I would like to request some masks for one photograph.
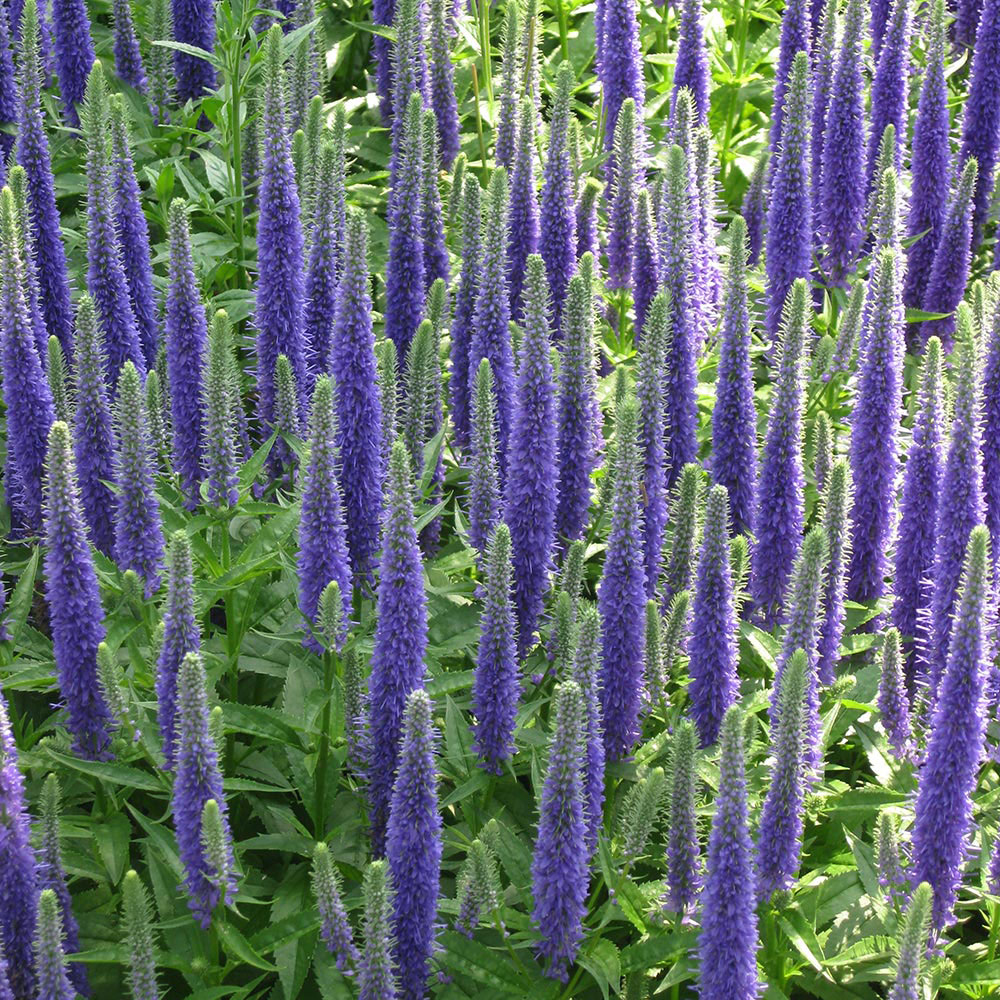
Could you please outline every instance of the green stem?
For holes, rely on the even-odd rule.
[[[566,989],[560,996],[559,1000],[569,1000],[569,998],[573,997],[575,988],[582,977],[582,970],[577,968]]]
[[[618,296],[618,317],[619,321],[618,330],[618,335],[619,345],[624,342],[625,331],[627,322],[628,294],[625,289],[620,289]]]
[[[316,781],[314,827],[314,835],[317,840],[324,840],[325,834],[327,770],[331,748],[331,735],[330,737],[332,691],[335,666],[334,654],[330,649],[323,653],[324,678],[323,682],[324,702],[322,717],[318,758],[316,773]]]
[[[1000,904],[992,903],[990,909],[990,932],[988,948],[988,961],[993,961],[996,955],[998,943],[1000,940]]]
[[[480,103],[480,93],[477,70],[474,62],[471,67],[475,104],[476,120],[476,124],[479,143],[481,160],[481,168],[484,182],[486,180],[487,172],[487,155],[481,116]]]
[[[563,0],[555,0],[556,4],[556,10],[560,36],[560,47],[562,59],[569,60],[568,33],[568,17]]]
[[[483,70],[483,78],[492,119],[493,113],[494,101],[492,83],[491,60],[490,25],[489,15],[490,5],[489,0],[479,0],[478,8],[479,20],[478,18],[479,38]]]
[[[234,705],[238,702],[239,675],[237,646],[238,638],[236,627],[235,598],[231,588],[227,588],[224,599],[224,605],[226,624],[226,636],[225,640],[228,677],[229,699]],[[219,528],[221,532],[221,553],[222,575],[227,575],[231,567],[232,555],[228,515],[224,514],[220,519]],[[229,768],[233,768],[235,761],[235,733],[229,733],[226,740],[227,746],[226,756]]]
[[[243,57],[243,44],[245,29],[241,20],[239,35],[232,47],[233,61],[229,69],[230,79],[230,97],[228,111],[228,123],[231,148],[230,161],[233,175],[234,227],[237,263],[236,280],[238,288],[246,288],[244,184],[243,186],[241,112],[242,96],[241,65]]]
[[[741,87],[735,86],[727,112],[723,144],[720,156],[720,187],[724,186],[728,167],[731,161],[730,150],[730,143],[743,108],[743,102],[740,96]],[[737,52],[734,76],[738,80],[743,80],[745,54],[749,16],[749,4],[739,4],[739,19],[737,23]]]

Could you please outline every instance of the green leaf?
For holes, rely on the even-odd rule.
[[[948,985],[979,986],[983,987],[1000,985],[1000,960],[957,963],[953,974],[944,981]]]
[[[269,972],[278,972],[277,967],[269,963],[257,953],[243,934],[230,922],[226,919],[216,921],[215,926],[220,939],[230,957],[236,958],[248,965]]]
[[[131,825],[124,814],[117,813],[103,818],[93,829],[93,836],[100,856],[113,886],[118,886],[128,862]]]
[[[440,938],[442,949],[440,961],[444,967],[459,974],[468,976],[478,983],[519,996],[529,996],[531,983],[516,972],[507,955],[502,956],[476,941],[454,931],[445,931]]]
[[[601,990],[603,997],[607,1000],[610,986],[618,993],[621,977],[621,967],[618,949],[608,940],[597,935],[588,939],[578,956],[577,962],[592,975]]]
[[[208,62],[221,72],[225,68],[221,58],[214,53],[190,44],[171,40],[155,40],[151,43],[156,46],[172,49]]]
[[[144,771],[112,762],[92,761],[61,754],[48,748],[45,752],[56,762],[65,767],[100,778],[101,780],[115,785],[152,792],[168,792],[166,779],[158,779]]]
[[[621,970],[625,974],[652,969],[670,964],[680,956],[689,953],[696,945],[696,930],[686,929],[679,932],[649,937],[623,948],[620,953]]]
[[[811,966],[818,972],[822,972],[822,948],[813,930],[804,919],[801,913],[793,908],[788,908],[778,918],[778,922],[791,942],[806,961]]]
[[[10,601],[6,617],[6,622],[12,638],[15,644],[19,643],[21,636],[21,632],[28,618],[34,596],[34,588],[41,550],[37,545],[33,549],[30,557],[19,577]]]

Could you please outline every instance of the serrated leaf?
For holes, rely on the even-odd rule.
[[[577,958],[578,963],[592,975],[606,1000],[609,995],[609,987],[613,987],[617,993],[621,978],[621,968],[618,949],[607,939],[600,937],[591,937],[585,944]]]
[[[256,952],[244,935],[230,922],[226,919],[215,922],[216,931],[228,954],[253,967],[269,972],[278,972],[277,967],[268,962]]]
[[[476,941],[454,931],[445,931],[441,936],[442,951],[441,964],[459,974],[468,976],[477,982],[495,989],[511,992],[516,996],[527,996],[530,992],[531,981],[519,975],[506,955],[502,956]]]
[[[168,789],[166,782],[138,769],[111,762],[86,760],[61,754],[51,749],[45,750],[52,759],[63,766],[98,778],[111,784],[145,791],[166,793]]]

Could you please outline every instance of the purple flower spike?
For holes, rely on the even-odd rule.
[[[522,73],[519,39],[521,34],[520,3],[508,3],[505,7],[505,15],[502,46],[499,111],[495,129],[495,164],[509,170],[513,165],[517,139],[518,97],[523,91],[521,79]]]
[[[169,210],[169,286],[167,296],[165,326],[167,363],[170,392],[174,466],[179,473],[188,505],[192,508],[197,503],[202,471],[202,454],[203,450],[202,377],[207,341],[207,320],[194,269],[186,204],[180,199],[174,199]]]
[[[877,172],[879,145],[887,125],[894,125],[896,140],[892,164],[898,172],[902,167],[902,146],[906,139],[908,122],[907,105],[910,73],[909,56],[912,22],[912,3],[908,0],[893,0],[871,90],[871,121],[867,155],[868,191],[880,183],[880,178]]]
[[[810,161],[810,139],[809,66],[807,53],[800,51],[795,57],[791,72],[780,148],[772,154],[773,178],[767,226],[767,299],[766,330],[770,338],[774,338],[778,331],[788,290],[796,279],[809,277],[812,264],[813,223],[811,218]]]
[[[618,117],[623,103],[630,98],[635,102],[637,126],[641,131],[641,118],[645,100],[642,56],[637,4],[634,0],[602,0],[603,13],[602,34],[599,50],[598,73],[602,86],[606,119],[605,128],[605,145],[611,150],[616,132]],[[642,150],[641,134],[637,138],[637,152]]]
[[[345,612],[350,611],[351,578],[338,473],[338,452],[335,444],[337,424],[333,385],[325,374],[317,379],[313,395],[310,422],[310,450],[303,491],[299,536],[298,574],[299,578],[299,607],[307,622],[317,626],[320,594],[332,580],[338,584]],[[322,653],[322,647],[308,631],[303,644],[315,652]],[[343,625],[345,635],[349,616],[345,614]]]
[[[502,775],[504,763],[512,757],[515,722],[520,697],[512,591],[511,538],[507,525],[500,521],[491,535],[485,564],[484,597],[475,679],[473,687],[475,750],[484,769],[489,773]]]
[[[688,88],[692,94],[698,123],[703,123],[707,120],[711,85],[707,50],[704,38],[702,0],[681,0],[679,15],[679,34],[673,84],[673,103],[681,89]]]
[[[25,272],[20,250],[22,240],[14,197],[9,187],[5,187],[0,197],[0,322],[4,400],[6,408],[7,446],[16,481],[7,483],[8,493],[16,496],[16,506],[23,514],[28,532],[36,532],[42,527],[42,482],[48,433],[55,416],[51,392],[37,349],[34,328],[25,297]]]
[[[629,754],[638,736],[638,724],[644,659],[645,575],[643,564],[640,457],[638,453],[638,406],[634,397],[627,397],[617,409],[615,460],[611,526],[603,573],[598,592],[600,617],[603,623],[601,693],[605,752],[609,760],[621,759]]]
[[[927,321],[921,325],[921,333],[925,339],[933,335],[940,337],[946,349],[950,348],[956,321],[953,312],[963,297],[970,270],[971,258],[970,243],[973,231],[974,215],[974,191],[977,183],[978,165],[976,159],[967,159],[949,200],[946,215],[942,222],[931,268],[923,294],[923,308],[927,311],[948,314],[945,318]]]
[[[939,491],[944,461],[945,413],[941,341],[933,336],[925,345],[918,398],[917,415],[912,434],[912,442],[906,458],[894,573],[892,620],[905,640],[907,677],[911,687],[916,674],[916,650],[928,648],[930,637],[928,629],[931,601]]]
[[[164,543],[159,507],[154,490],[151,441],[149,435],[144,391],[139,374],[131,362],[126,362],[119,380],[119,391],[115,406],[116,468],[118,492],[115,508],[115,560],[121,571],[134,570],[144,582],[147,600],[159,588],[163,563]]]
[[[626,99],[620,110],[614,140],[614,169],[611,179],[611,203],[609,211],[608,254],[608,287],[612,289],[627,288],[631,281],[636,223],[636,206],[638,171],[636,143],[637,137],[636,106],[632,99]]]
[[[823,496],[823,527],[826,534],[829,558],[822,599],[822,624],[819,637],[817,670],[820,683],[827,684],[834,682],[846,612],[844,604],[850,548],[848,529],[848,514],[851,504],[851,490],[850,467],[844,459],[840,459],[832,466]]]
[[[851,463],[854,497],[851,513],[851,555],[848,582],[848,597],[857,602],[872,601],[882,596],[888,560],[887,556],[896,519],[897,435],[902,406],[903,316],[900,255],[887,247],[877,258],[867,297],[869,312],[859,364],[859,384],[857,400],[851,419]]]
[[[736,216],[731,224],[729,266],[722,309],[719,356],[716,380],[716,401],[712,412],[713,480],[727,488],[734,535],[752,534],[757,478],[757,423],[750,352],[751,335],[747,278],[747,228],[742,216]]]
[[[78,106],[83,100],[95,58],[90,21],[84,0],[52,0],[52,21],[56,70],[68,124],[75,126],[79,124]]]
[[[422,103],[419,94],[414,93],[406,110],[399,150],[394,157],[388,210],[390,220],[389,253],[386,265],[385,334],[395,343],[400,360],[406,357],[411,340],[422,317],[426,284],[421,196],[423,174],[422,142]]]
[[[603,823],[605,759],[602,728],[599,682],[601,639],[600,617],[595,606],[588,602],[577,613],[579,628],[571,677],[580,687],[583,699],[584,719],[583,746],[585,810],[587,825],[587,846],[589,854],[593,855]]]
[[[16,126],[18,119],[18,91],[10,43],[9,10],[5,7],[0,15],[0,123]],[[15,142],[15,135],[5,134],[0,139],[0,163],[6,163]]]
[[[569,964],[575,960],[582,937],[586,895],[589,881],[583,779],[581,771],[580,753],[584,740],[584,703],[580,688],[574,681],[565,681],[557,687],[554,706],[555,726],[551,739],[548,765],[539,808],[539,823],[532,864],[533,916],[542,936],[537,951],[545,964],[546,975],[565,981]]]
[[[39,14],[35,0],[26,0],[21,20],[20,95],[21,101],[16,155],[27,174],[37,268],[39,277],[41,306],[48,333],[57,337],[68,360],[73,357],[73,314],[70,299],[65,249],[61,240],[59,211],[56,204],[54,180],[41,103],[44,76],[39,54]]]
[[[1000,141],[1000,8],[1000,0],[984,0],[977,34],[969,93],[964,110],[962,141],[957,163],[964,165],[971,159],[976,159],[979,169],[978,177],[974,178],[973,223],[970,241],[977,240],[988,211]]]
[[[947,51],[947,35],[945,25],[945,0],[935,0],[927,30],[928,55],[922,71],[923,77],[913,135],[911,161],[912,186],[907,233],[910,238],[919,237],[908,249],[904,301],[908,307],[920,307],[933,264],[935,250],[946,216],[949,194],[948,185],[951,172],[950,124],[945,66]]]
[[[110,101],[110,124],[112,147],[111,173],[115,204],[115,212],[124,269],[146,367],[154,366],[160,339],[156,295],[154,290],[148,227],[141,205],[141,195],[136,176],[129,135],[127,115],[123,96],[115,94]]]
[[[806,677],[804,750],[807,773],[811,774],[822,766],[819,720],[819,690],[817,668],[821,623],[820,619],[829,555],[825,526],[816,526],[805,536],[797,554],[789,584],[786,602],[787,612],[782,638],[782,645],[776,666],[775,682],[780,686],[780,679],[795,651],[802,649],[806,654]],[[772,693],[771,716],[773,725],[780,721],[780,701],[776,701],[777,689]]]
[[[321,935],[329,952],[335,956],[336,965],[339,970],[347,972],[358,964],[360,956],[353,939],[351,928],[342,899],[340,877],[331,857],[328,846],[324,843],[317,843],[313,851],[312,886],[321,920]]]
[[[818,228],[826,245],[825,267],[828,279],[834,285],[845,286],[849,274],[853,269],[862,238],[867,189],[864,182],[866,138],[862,46],[866,17],[866,0],[849,0],[840,49],[837,54],[827,113],[823,143],[822,196]]]
[[[113,0],[114,46],[115,72],[122,80],[141,93],[146,93],[147,85],[139,43],[135,31],[130,0]]]
[[[473,329],[469,355],[470,379],[484,357],[489,361],[493,375],[497,406],[498,456],[501,479],[505,476],[508,439],[510,432],[514,390],[514,367],[509,325],[510,315],[506,273],[508,255],[507,194],[506,170],[499,168],[493,172],[489,184],[479,291],[474,314]]]
[[[785,6],[781,19],[778,62],[775,73],[769,146],[772,157],[782,149],[782,142],[786,95],[789,88],[795,59],[800,51],[810,53],[811,18],[810,0],[791,0]]]
[[[642,458],[643,529],[644,561],[647,597],[654,596],[658,581],[667,516],[665,431],[662,373],[670,333],[669,320],[669,302],[665,293],[661,293],[654,299],[638,351],[639,356],[636,375],[636,394],[639,406],[639,440]]]
[[[982,380],[983,388],[983,417],[982,440],[983,482],[986,511],[985,522],[990,529],[991,537],[1000,547],[1000,308],[995,308],[990,329],[982,331],[982,339],[986,345]]]
[[[563,321],[559,383],[559,429],[558,436],[559,484],[556,524],[558,535],[571,541],[582,536],[592,495],[591,473],[598,463],[598,450],[601,438],[594,342],[593,256],[586,254],[580,259],[578,272],[570,281]]]
[[[439,139],[440,166],[446,169],[450,168],[460,149],[460,131],[450,50],[450,37],[447,8],[449,0],[430,0],[429,48],[429,80],[431,105],[435,114]]]
[[[177,679],[177,724],[176,769],[172,798],[173,819],[189,907],[203,930],[210,926],[213,912],[220,903],[228,905],[234,896],[236,887],[233,874],[232,847],[217,748],[210,729],[206,671],[199,653],[189,652],[182,660]],[[203,836],[203,817],[210,802],[216,803],[224,841],[223,848],[229,855],[226,871],[219,871],[207,849],[208,838]]]
[[[281,28],[275,25],[269,30],[265,43],[264,77],[261,122],[263,159],[258,197],[259,211],[258,229],[259,269],[254,320],[257,331],[257,381],[260,397],[260,418],[267,435],[273,428],[276,417],[276,390],[274,375],[278,356],[282,354],[289,359],[296,386],[307,386],[305,346],[302,325],[305,274],[300,206],[286,122]],[[299,392],[298,421],[304,422],[306,402],[305,392]],[[175,20],[177,4],[192,0],[175,0]]]
[[[666,876],[667,887],[666,908],[681,916],[689,911],[698,893],[700,885],[699,860],[699,843],[696,810],[697,770],[697,734],[694,725],[687,719],[682,719],[673,736],[671,743],[673,771],[670,799],[670,826],[668,834]]]
[[[376,857],[384,854],[393,778],[398,760],[398,746],[406,700],[413,689],[422,685],[427,634],[427,618],[421,557],[416,535],[413,511],[413,486],[407,449],[401,438],[393,444],[389,466],[383,527],[382,559],[377,594],[377,618],[369,684],[372,757],[369,790],[372,848]]]
[[[82,756],[97,760],[105,755],[109,742],[108,728],[111,716],[100,688],[97,675],[97,647],[104,638],[103,613],[97,579],[81,509],[68,426],[56,421],[50,430],[45,485],[45,566],[46,592],[59,685],[68,710],[68,726],[74,738],[74,748]]]
[[[534,162],[537,154],[535,143],[535,124],[537,112],[532,98],[524,97],[519,106],[518,137],[512,174],[507,216],[507,224],[509,237],[506,267],[510,315],[518,323],[522,322],[523,290],[527,258],[538,251],[539,233],[539,212],[536,191]]]
[[[393,790],[387,834],[386,855],[395,890],[393,901],[394,956],[398,972],[397,995],[401,1000],[424,1000],[429,961],[433,952],[442,848],[442,825],[437,796],[436,732],[432,717],[432,704],[425,691],[418,687],[407,698],[400,740],[399,763]]]
[[[756,1000],[761,986],[757,971],[757,953],[760,943],[757,926],[753,865],[753,847],[748,826],[747,792],[744,756],[744,717],[738,706],[732,706],[723,721],[719,787],[708,848],[704,886],[701,895],[701,913],[698,949],[700,962],[699,993],[701,1000]]]
[[[450,262],[446,243],[439,187],[440,172],[438,146],[437,122],[433,111],[428,108],[423,111],[421,139],[421,196],[420,209],[423,232],[424,288],[429,289],[435,280],[442,279],[447,285],[450,279]]]
[[[822,174],[827,111],[832,88],[836,50],[838,3],[814,0],[812,8],[814,19],[814,44],[811,50],[812,70],[811,90],[812,94],[811,133],[812,156],[811,169],[812,195],[812,213],[814,230],[818,229],[821,218],[821,200],[823,187]]]
[[[773,619],[783,600],[791,566],[801,538],[804,515],[802,441],[803,377],[802,356],[808,331],[807,283],[801,279],[794,283],[789,293],[784,318],[779,369],[774,386],[757,494],[757,503],[754,521],[757,543],[753,558],[750,590],[755,603],[768,619]]]
[[[972,825],[972,794],[982,755],[986,714],[983,703],[989,640],[987,636],[991,607],[990,539],[988,531],[982,524],[972,529],[963,562],[961,590],[955,604],[956,611],[947,663],[936,698],[925,760],[919,774],[913,833],[913,879],[929,882],[934,889],[933,924],[940,931],[954,920],[954,907],[967,851],[967,840]]]
[[[166,769],[172,769],[176,758],[177,712],[177,679],[181,664],[186,654],[200,651],[200,632],[196,617],[193,570],[190,541],[184,531],[176,531],[172,537],[167,562],[167,590],[163,613],[164,633],[156,670],[157,715]]]
[[[105,370],[113,392],[124,361],[131,360],[144,377],[146,366],[123,263],[108,142],[109,102],[106,82],[100,64],[95,64],[87,83],[87,96],[82,108],[82,122],[87,144],[87,286],[94,300],[99,325],[104,338]]]
[[[462,241],[461,246],[462,263],[451,326],[451,375],[450,380],[451,414],[456,442],[463,450],[469,443],[474,374],[470,372],[469,355],[476,301],[478,297],[482,251],[482,224],[481,191],[478,179],[470,172],[465,177],[462,193],[461,222]]]
[[[399,153],[404,137],[410,105],[414,95],[420,95],[422,108],[429,105],[428,79],[429,75],[426,51],[426,0],[395,0],[393,23],[396,33],[396,38],[393,44],[392,117],[391,123],[393,164]]]
[[[578,260],[588,253],[597,258],[599,254],[600,237],[597,210],[597,203],[602,191],[601,183],[593,178],[588,178],[578,197],[575,210],[577,239],[576,244],[576,252]]]
[[[469,462],[469,542],[482,556],[495,526],[499,520],[502,503],[496,449],[496,409],[492,373],[489,363],[484,357],[477,371],[474,385],[472,426]]]
[[[766,901],[776,890],[788,888],[796,877],[800,863],[805,785],[805,764],[804,760],[808,663],[805,651],[800,649],[793,654],[781,676],[775,678],[776,688],[771,700],[780,709],[772,723],[771,740],[771,776],[760,819],[757,849],[757,898]]]
[[[565,60],[557,69],[555,95],[550,124],[540,208],[540,252],[544,261],[552,293],[554,331],[559,332],[569,281],[576,269],[576,221],[574,199],[575,180],[570,156],[569,137],[571,117],[571,97],[575,76],[571,63]]]
[[[907,759],[912,751],[912,737],[909,710],[909,702],[904,675],[900,633],[893,627],[886,632],[881,653],[881,677],[878,696],[878,702],[882,724],[894,753],[900,758]]]
[[[748,265],[753,268],[757,266],[766,235],[767,198],[770,157],[769,151],[763,150],[755,163],[742,204],[741,212],[746,224],[749,254]],[[814,170],[813,181],[813,189],[815,194],[817,175]]]
[[[701,549],[698,562],[692,609],[688,695],[691,701],[691,714],[698,728],[701,746],[708,746],[718,739],[725,715],[739,697],[737,630],[730,562],[728,493],[723,485],[715,485],[708,495]]]
[[[650,191],[644,188],[639,191],[636,206],[635,239],[632,263],[631,284],[635,319],[633,333],[633,341],[637,348],[643,337],[651,304],[658,290],[660,266],[658,238]]]
[[[668,432],[668,489],[674,485],[683,466],[697,459],[697,350],[698,322],[692,316],[696,302],[690,250],[694,221],[691,217],[691,199],[689,185],[690,164],[680,146],[674,145],[670,151],[660,216],[661,285],[670,295],[671,338],[668,345],[665,383],[666,421]]]
[[[953,418],[950,440],[940,485],[935,534],[937,542],[935,551],[931,608],[932,636],[927,655],[932,691],[936,691],[938,683],[947,663],[955,602],[960,586],[962,566],[968,539],[973,528],[984,521],[981,440],[982,400],[971,315],[964,302],[959,308],[958,325],[957,379],[953,397]]]
[[[343,492],[348,547],[356,585],[370,579],[379,545],[379,521],[384,465],[380,446],[383,416],[377,380],[368,267],[367,227],[363,215],[352,215],[348,221],[345,245],[344,267],[338,290],[333,335],[331,368],[336,385],[337,441],[341,464],[340,481]]]
[[[343,196],[343,176],[338,174],[338,150],[333,141],[325,141],[319,155],[312,210],[313,214],[309,244],[308,265],[305,279],[302,334],[308,361],[307,367],[308,379],[305,389],[311,394],[316,375],[330,371],[332,344],[339,278],[346,263],[357,264],[346,257],[344,244],[345,236],[340,212]],[[367,280],[367,263],[365,259],[365,276]]]
[[[550,352],[549,309],[549,291],[542,258],[534,254],[528,258],[523,301],[524,329],[521,341],[506,483],[505,518],[510,528],[513,556],[515,605],[517,613],[519,658],[523,659],[534,644],[536,625],[544,600],[555,537],[554,521],[557,495],[556,457],[555,392]]]
[[[16,999],[35,997],[35,972],[33,957],[33,930],[36,920],[38,881],[37,860],[31,844],[30,816],[26,810],[24,780],[20,771],[17,749],[14,741],[8,706],[0,693],[0,888],[5,904],[0,910],[0,961],[7,969],[0,971],[0,995],[3,983],[2,971],[6,972],[8,996]]]
[[[172,0],[173,39],[203,49],[208,52],[214,51],[216,30],[214,5],[207,0]],[[182,104],[190,100],[197,101],[216,87],[216,75],[212,64],[202,58],[179,51],[174,51],[175,87],[176,97]]]
[[[68,979],[64,940],[64,928],[56,893],[51,889],[43,889],[39,896],[35,934],[35,955],[39,1000],[73,1000],[78,994]]]

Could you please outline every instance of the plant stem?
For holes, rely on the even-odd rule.
[[[324,698],[316,776],[314,828],[314,835],[317,840],[323,840],[325,836],[326,798],[327,773],[331,744],[330,730],[331,720],[331,703],[335,660],[333,651],[328,650],[323,653],[323,669],[324,673],[323,686]]]
[[[476,121],[477,131],[480,149],[481,163],[481,168],[483,175],[483,180],[485,181],[488,168],[486,147],[483,130],[480,106],[480,93],[477,70],[474,62],[471,67],[475,103]]]
[[[492,83],[491,60],[490,25],[489,14],[490,0],[479,0],[478,10],[479,16],[479,38],[483,70],[483,76],[492,119],[494,101]],[[473,63],[473,72],[475,68]]]
[[[556,6],[556,11],[560,36],[560,47],[562,59],[569,60],[568,34],[568,22],[567,14],[563,0],[555,0]]]
[[[225,591],[224,604],[226,627],[225,641],[229,686],[229,700],[235,704],[239,702],[238,691],[239,683],[238,652],[236,648],[237,635],[235,628],[236,615],[235,611],[234,596],[230,587]],[[228,514],[224,514],[220,519],[219,528],[221,532],[220,548],[221,552],[222,576],[227,575],[231,567],[232,556]],[[230,768],[234,766],[235,748],[235,733],[229,733],[227,737],[227,750],[226,757]]]

